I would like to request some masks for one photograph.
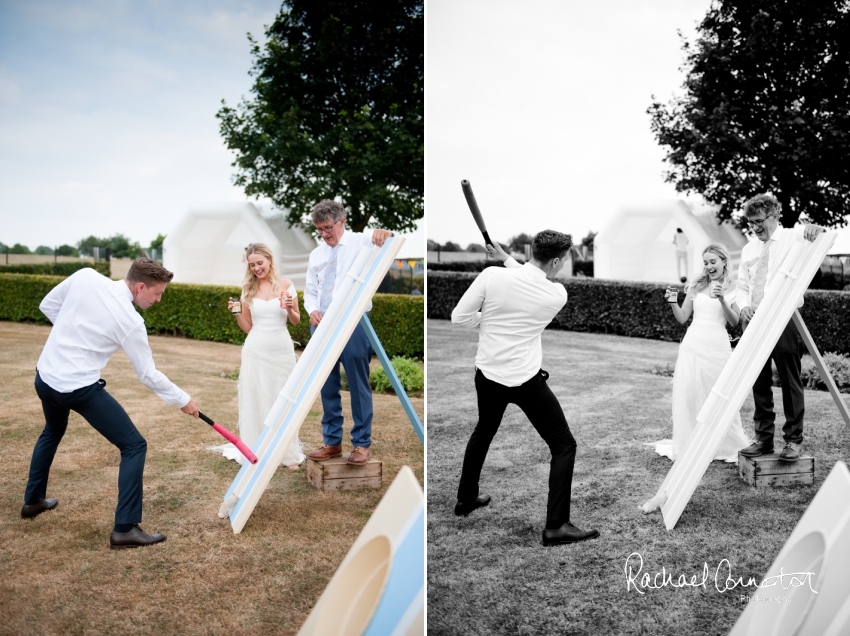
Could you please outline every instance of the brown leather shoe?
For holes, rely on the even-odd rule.
[[[333,458],[342,456],[341,445],[332,446],[325,444],[322,448],[309,454],[307,458],[317,461],[324,461]]]
[[[348,457],[347,463],[357,465],[364,465],[370,460],[370,448],[358,447],[355,446],[352,453]]]
[[[58,499],[44,499],[36,504],[28,505],[24,505],[21,510],[21,518],[33,518],[45,511],[55,509],[58,505]]]
[[[161,542],[166,540],[166,536],[162,534],[155,534],[151,535],[146,533],[135,523],[134,526],[130,531],[124,533],[112,532],[110,538],[110,549],[116,550],[146,546]]]

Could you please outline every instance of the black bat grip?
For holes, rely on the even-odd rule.
[[[212,426],[216,423],[215,422],[199,411],[199,418],[211,426]]]

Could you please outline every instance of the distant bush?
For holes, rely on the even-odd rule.
[[[575,275],[582,274],[587,277],[592,278],[594,275],[594,260],[576,260],[573,264],[573,274]]]
[[[489,260],[473,261],[443,262],[438,262],[428,261],[427,268],[429,272],[445,271],[460,272],[482,272],[486,267],[496,266],[503,267],[503,263],[490,259]]]
[[[566,306],[553,320],[549,328],[675,341],[680,341],[687,329],[687,325],[680,325],[664,301],[665,284],[604,280],[585,278],[570,278],[562,281],[568,292],[569,300]],[[850,354],[850,328],[846,325],[850,312],[850,294],[834,291],[809,290],[805,294],[801,314],[819,350]],[[452,310],[476,276],[471,273],[429,271],[427,278],[428,307],[426,317],[434,319],[450,319]],[[727,329],[732,336],[740,336],[740,327]],[[685,296],[680,292],[679,303]]]
[[[101,262],[81,261],[79,262],[50,262],[27,264],[0,265],[0,273],[11,273],[56,276],[61,276],[66,277],[85,267],[89,267],[94,269],[105,276],[110,276],[111,268],[109,262]]]
[[[419,393],[424,390],[424,371],[414,359],[402,356],[397,356],[390,359],[393,368],[407,394]],[[370,377],[370,384],[373,390],[380,393],[395,393],[390,381],[383,367],[372,370]]]

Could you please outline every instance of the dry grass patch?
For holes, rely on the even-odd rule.
[[[32,384],[37,360],[50,328],[0,321],[0,378],[4,386],[0,423],[0,504],[0,634],[295,634],[401,466],[410,465],[423,483],[424,452],[396,396],[376,395],[373,454],[386,463],[383,489],[321,493],[307,483],[305,471],[278,470],[241,535],[233,535],[229,522],[216,517],[223,496],[239,468],[205,447],[225,442],[209,426],[162,402],[139,381],[125,355],[119,351],[102,373],[111,394],[119,400],[148,442],[143,529],[168,535],[165,543],[143,549],[116,551],[107,549],[117,495],[118,451],[74,412],[51,471],[47,497],[59,498],[59,508],[30,521],[19,518],[32,449],[45,422]],[[152,335],[150,341],[158,368],[197,400],[203,412],[235,431],[237,415],[237,390],[235,381],[219,377],[222,370],[239,366],[241,351],[239,346]],[[321,445],[321,405],[318,399],[300,432],[301,440],[315,448]],[[350,407],[345,393],[346,436],[350,420]],[[423,399],[412,400],[422,418]]]
[[[806,391],[806,451],[816,457],[815,485],[756,490],[739,479],[735,465],[712,462],[674,530],[666,532],[660,515],[642,516],[637,507],[655,493],[672,464],[642,444],[671,436],[671,379],[648,372],[655,366],[675,363],[677,343],[550,330],[543,333],[544,367],[550,374],[550,386],[561,402],[578,447],[572,491],[572,521],[580,527],[598,528],[601,538],[577,545],[545,548],[539,544],[545,519],[549,451],[519,409],[510,405],[484,465],[481,487],[494,501],[465,518],[452,515],[465,446],[477,419],[473,364],[478,332],[457,328],[445,321],[428,321],[428,626],[432,634],[727,634],[743,609],[739,590],[720,594],[714,587],[714,574],[723,559],[728,559],[735,576],[762,578],[837,459],[847,461],[850,435],[828,393]],[[712,572],[706,588],[626,590],[625,559],[635,551],[642,555],[645,572],[701,577],[706,562]],[[751,434],[753,405],[750,397],[741,411],[746,433]]]

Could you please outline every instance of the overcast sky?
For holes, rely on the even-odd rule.
[[[601,229],[621,204],[635,200],[678,197],[673,187],[663,182],[663,152],[652,137],[646,112],[653,96],[667,103],[685,77],[678,69],[684,60],[678,30],[691,39],[711,0],[607,0],[599,2],[572,0],[428,0],[426,10],[426,203],[429,239],[466,244],[483,241],[468,211],[459,181],[469,178],[493,240],[505,240],[521,232],[532,234],[548,228],[572,233],[576,240]]]
[[[250,94],[250,48],[246,32],[263,41],[264,25],[272,23],[281,5],[280,0],[183,0],[179,2],[102,0],[0,0],[0,242],[27,246],[72,244],[89,235],[104,236],[122,233],[146,247],[159,233],[167,234],[184,211],[197,204],[247,200],[242,191],[231,184],[233,155],[222,144],[215,115],[224,97],[231,106]],[[424,232],[409,241],[404,256],[424,256]]]

